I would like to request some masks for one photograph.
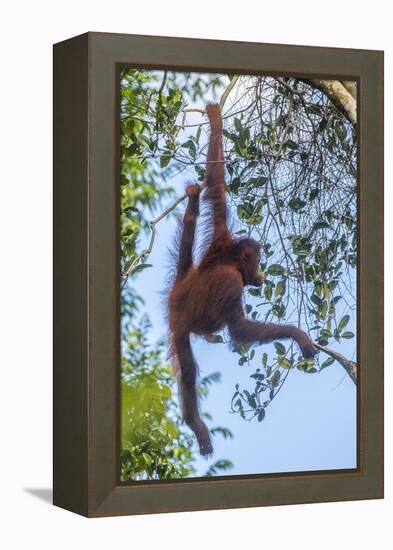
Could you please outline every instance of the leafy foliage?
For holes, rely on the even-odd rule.
[[[164,360],[165,342],[161,341],[154,348],[149,344],[148,337],[150,326],[147,316],[143,316],[140,323],[125,323],[122,342],[121,387],[121,480],[126,481],[150,479],[173,479],[186,477],[195,472],[194,465],[194,439],[184,427],[179,409],[174,378],[170,368]],[[220,374],[216,372],[201,379],[199,389],[202,398],[208,395],[209,386],[220,381]],[[206,475],[230,469],[233,465],[230,460],[221,459],[210,465]],[[216,426],[211,428],[212,435],[222,435],[225,439],[234,437],[228,428]],[[210,414],[205,413],[205,418],[211,422]]]
[[[121,398],[121,473],[122,481],[141,479],[166,479],[186,477],[193,471],[192,438],[183,432],[177,405],[173,398],[173,378],[169,368],[163,361],[164,342],[160,342],[154,349],[147,342],[149,323],[146,317],[141,322],[140,326],[131,329],[123,336]]]
[[[356,136],[354,130],[322,93],[295,79],[277,79],[266,77],[247,78],[246,95],[236,107],[241,110],[231,129],[226,128],[228,167],[230,178],[229,188],[241,222],[247,233],[259,237],[264,253],[262,267],[267,277],[263,289],[249,289],[252,299],[246,308],[253,320],[261,317],[259,307],[264,306],[263,320],[277,322],[293,319],[313,333],[318,344],[327,346],[345,339],[355,338],[353,332],[344,330],[356,311],[357,215],[356,188]],[[333,364],[334,359],[307,361],[297,356],[292,345],[286,350],[283,344],[275,343],[275,358],[262,354],[262,369],[251,375],[255,382],[253,391],[235,389],[231,409],[246,418],[264,419],[264,409],[281,389],[291,369],[295,367],[305,373],[316,373]],[[239,365],[248,364],[253,357],[254,350],[239,349]],[[246,206],[247,216],[241,215]]]
[[[123,275],[137,258],[136,247],[141,230],[149,231],[149,223],[146,218],[146,212],[153,213],[161,203],[161,199],[171,194],[173,190],[169,187],[157,185],[157,181],[166,176],[158,164],[154,162],[145,162],[148,154],[158,148],[157,133],[154,127],[143,118],[155,93],[154,86],[158,80],[155,75],[147,75],[145,71],[139,71],[124,69],[121,76],[121,117],[120,140],[120,162],[121,208],[120,238],[121,248],[121,271]]]

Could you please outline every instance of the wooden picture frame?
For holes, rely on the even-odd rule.
[[[99,33],[88,33],[54,45],[54,458],[54,505],[90,517],[364,499],[383,498],[383,52],[373,51]],[[126,65],[146,67],[228,72],[355,80],[359,86],[358,116],[360,264],[358,270],[358,347],[359,359],[358,404],[358,468],[354,470],[258,475],[121,484],[119,480],[118,444],[119,440],[119,370],[119,249],[118,122],[119,68]]]

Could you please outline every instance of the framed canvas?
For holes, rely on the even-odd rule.
[[[383,52],[374,51],[98,33],[88,33],[54,45],[54,504],[88,517],[379,498],[383,497]]]

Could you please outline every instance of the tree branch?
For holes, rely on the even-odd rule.
[[[354,81],[342,80],[344,81],[341,81],[342,84],[346,89],[352,96],[356,101],[357,99],[357,89],[356,85]]]
[[[186,108],[182,109],[182,111],[183,113],[196,112],[203,114],[207,113],[206,112],[206,109],[200,108]]]
[[[347,119],[350,122],[355,126],[357,122],[357,103],[352,94],[343,83],[337,80],[328,80],[312,79],[303,81],[322,91],[331,101],[335,106]]]
[[[220,101],[220,105],[221,109],[222,109],[230,93],[236,84],[239,78],[239,76],[238,75],[234,75],[230,81],[227,87],[224,91],[221,97]],[[181,113],[197,112],[202,114],[206,114],[206,109],[202,108],[184,108]]]
[[[155,239],[156,233],[156,225],[179,205],[182,201],[186,199],[187,195],[185,192],[183,195],[178,198],[169,206],[156,218],[149,223],[152,231],[149,243],[146,249],[143,250],[134,260],[130,265],[126,271],[123,276],[123,280],[121,284],[121,289],[123,289],[126,283],[129,276],[134,272],[136,268],[139,264],[141,260],[147,258],[151,254]],[[202,191],[206,186],[206,182],[200,185]]]
[[[317,343],[318,342],[313,342],[314,346],[316,347],[330,356],[340,363],[343,368],[344,368],[348,375],[356,386],[357,382],[357,363],[349,360],[339,353]]]

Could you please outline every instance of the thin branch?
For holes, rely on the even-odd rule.
[[[167,153],[169,154],[155,155],[153,154],[145,156],[135,156],[129,157],[135,160],[140,160],[144,161],[150,159],[157,160],[163,158],[167,158],[169,157],[179,163],[186,165],[186,166],[203,165],[219,163],[224,163],[228,162],[228,159],[223,161],[222,160],[218,161],[195,161],[189,160],[185,161],[178,157],[175,157],[173,153]],[[185,155],[187,159],[190,157],[188,157]]]
[[[162,92],[165,86],[167,78],[168,72],[169,71],[164,71],[164,73],[162,81],[159,89],[157,93],[158,95],[157,101],[156,122],[156,136],[158,142],[159,134],[159,115],[160,109],[162,106]]]
[[[181,111],[184,113],[195,112],[199,113],[204,114],[206,113],[206,109],[200,108],[185,108]]]
[[[227,87],[224,91],[221,97],[220,101],[220,105],[221,109],[222,109],[230,93],[234,87],[239,78],[239,76],[238,75],[234,75],[230,81],[229,85]],[[189,113],[194,112],[204,114],[206,114],[206,109],[202,108],[186,108],[182,110],[182,113]],[[194,126],[198,126],[196,125],[191,125]]]
[[[293,106],[293,98],[292,95],[289,99],[289,104],[286,124],[277,151],[276,155],[269,170],[269,173],[267,177],[269,182],[272,194],[280,221],[281,225],[285,226],[285,224],[282,218],[281,212],[276,195],[274,189],[272,181],[273,176],[276,166],[281,158],[282,153],[283,149],[291,123],[292,112]]]
[[[340,363],[343,368],[344,368],[348,375],[356,386],[357,382],[357,363],[351,361],[346,358],[341,354],[317,343],[318,342],[313,342],[314,346],[316,347],[330,356]]]
[[[141,252],[134,260],[130,265],[126,271],[123,276],[123,280],[121,285],[121,289],[123,289],[126,283],[128,278],[134,271],[139,264],[140,260],[147,258],[151,254],[155,239],[156,233],[156,225],[179,205],[182,201],[186,199],[187,195],[185,192],[183,195],[178,198],[169,206],[156,218],[149,223],[152,231],[148,247]],[[201,191],[206,187],[206,183],[200,184]],[[218,161],[221,162],[226,162],[224,161]]]
[[[220,106],[222,110],[228,97],[230,93],[236,84],[239,78],[239,75],[234,75],[230,81],[229,85],[227,87],[224,91],[221,97],[220,102]]]

